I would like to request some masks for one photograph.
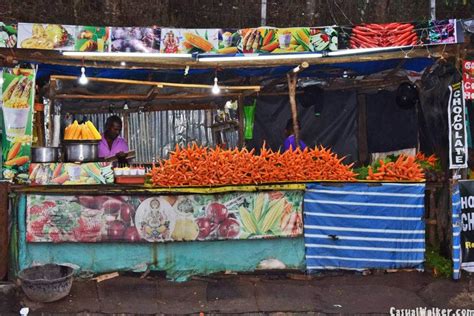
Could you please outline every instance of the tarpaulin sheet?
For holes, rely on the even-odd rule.
[[[417,117],[415,107],[404,109],[397,105],[396,100],[396,91],[381,90],[374,94],[367,94],[367,127],[368,147],[369,153],[386,152],[409,148],[413,148],[417,146]]]
[[[452,202],[452,228],[453,238],[452,244],[453,275],[453,279],[460,279],[461,255],[461,219],[461,199],[459,185],[457,184],[453,187]]]
[[[357,110],[356,93],[352,91],[329,91],[309,92],[305,89],[305,98],[298,97],[298,114],[300,122],[300,138],[309,146],[321,145],[326,147],[330,147],[332,151],[347,158],[346,163],[352,162],[358,159],[357,124]],[[279,96],[265,96],[257,98],[253,139],[246,142],[247,147],[258,150],[265,141],[268,146],[275,150],[282,148],[285,137],[285,127],[287,122],[291,117],[289,99]]]
[[[425,184],[397,184],[387,183],[374,185],[365,183],[355,183],[340,185],[308,184],[304,199],[304,228],[307,270],[344,269],[353,270],[411,268],[423,269],[425,246],[424,197]]]

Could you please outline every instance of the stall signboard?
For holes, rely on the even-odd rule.
[[[74,50],[81,52],[106,52],[109,50],[110,28],[106,27],[84,26],[77,26],[75,32],[75,39]]]
[[[155,53],[159,52],[161,33],[161,29],[156,26],[151,27],[114,27],[110,28],[111,40],[110,47],[110,51],[115,52],[130,52],[151,53]]]
[[[239,53],[252,54],[279,53],[281,54],[311,52],[334,51],[338,49],[338,32],[336,28],[332,27],[326,27],[318,28],[314,27],[282,28],[261,27],[259,28],[250,28],[237,30],[235,29],[221,29],[219,33],[219,48],[217,53],[224,54],[234,54]]]
[[[343,31],[340,34],[341,48],[351,49],[392,47],[424,45],[445,44],[458,43],[457,22],[454,18],[444,20],[435,20],[419,23],[415,22],[411,23],[400,23],[400,22],[380,24],[363,24],[345,27],[341,27]]]
[[[303,230],[302,219],[302,211],[303,191],[269,191],[267,192],[241,192],[218,194],[169,195],[145,196],[102,196],[85,195],[71,196],[29,195],[27,199],[27,242],[156,242],[222,240],[233,239],[252,239],[282,237],[294,237],[302,235]]]
[[[114,181],[114,177],[112,167],[112,163],[108,162],[71,163],[59,163],[31,163],[29,170],[29,180],[31,185],[74,185],[97,184],[112,184]]]
[[[18,23],[18,48],[54,50],[71,51],[75,50],[75,36],[77,27],[72,25],[29,23]]]
[[[17,43],[17,25],[15,24],[6,24],[2,22],[0,22],[0,48],[15,48]]]
[[[459,181],[459,187],[461,199],[461,216],[460,220],[461,234],[461,268],[470,272],[474,272],[474,181],[470,180],[463,181]]]
[[[160,52],[173,54],[176,53],[186,53],[190,54],[199,53],[216,53],[218,49],[219,29],[186,29],[166,28],[162,28],[161,31]]]
[[[196,29],[148,27],[121,27],[83,26],[31,23],[18,23],[18,41],[16,41],[15,26],[0,25],[0,47],[4,38],[10,46],[21,48],[91,52],[118,52],[161,53],[170,54],[183,53],[194,54],[194,56],[210,54],[234,55],[251,54],[278,54],[319,52],[323,54],[342,49],[354,49],[452,44],[462,42],[463,36],[460,26],[460,22],[455,19],[433,20],[421,23],[400,22],[380,24],[376,23],[344,26],[298,27],[286,28],[264,27],[236,29]]]
[[[463,63],[463,84],[464,98],[467,100],[474,100],[474,61],[470,60],[465,60]]]
[[[465,104],[462,89],[462,83],[460,82],[449,86],[450,94],[448,109],[449,135],[449,169],[467,168],[467,138],[465,116]]]
[[[4,68],[1,74],[3,81],[0,102],[2,126],[2,170],[3,178],[10,180],[16,179],[20,182],[28,180],[28,169],[31,153],[33,108],[35,89],[35,72],[31,69],[24,69],[16,68],[14,69]]]

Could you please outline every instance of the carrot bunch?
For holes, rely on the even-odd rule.
[[[341,163],[344,158],[339,158],[327,148],[319,148],[281,152],[268,149],[264,145],[259,155],[255,155],[254,150],[240,149],[223,149],[219,147],[212,149],[193,144],[186,147],[176,146],[175,151],[171,153],[169,159],[161,161],[151,170],[151,179],[153,184],[157,186],[205,186],[251,184],[324,180],[351,181],[355,179],[355,173],[351,170],[352,165],[345,165]]]
[[[423,181],[425,177],[424,178],[424,173],[420,165],[416,161],[414,156],[401,155],[394,161],[386,162],[383,160],[379,160],[379,166],[375,167],[369,166],[367,180],[386,181]]]
[[[435,167],[438,160],[436,156],[434,154],[429,156],[427,156],[424,154],[420,152],[418,152],[415,157],[415,160],[418,162],[423,164],[424,163],[432,167],[433,168]]]

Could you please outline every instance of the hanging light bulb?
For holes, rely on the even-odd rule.
[[[215,94],[219,94],[220,92],[220,87],[218,85],[218,79],[216,76],[214,79],[214,84],[212,88],[212,93]]]
[[[85,67],[81,67],[81,75],[79,79],[79,83],[82,85],[86,85],[88,82],[89,81],[86,75],[85,74]]]

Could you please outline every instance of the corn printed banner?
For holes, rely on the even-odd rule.
[[[280,237],[295,237],[303,234],[302,211],[303,191],[270,191],[268,192],[244,192],[206,195],[202,194],[191,195],[123,196],[92,196],[88,195],[68,196],[29,195],[27,199],[27,242],[158,242],[269,238]]]
[[[258,28],[250,28],[237,30],[227,29],[220,30],[219,41],[219,48],[217,52],[221,54],[252,53],[264,54],[267,53],[277,53],[284,54],[286,53],[334,51],[338,49],[338,33],[336,29],[332,27],[318,28],[311,27],[295,28],[275,28],[262,27]]]
[[[172,29],[162,28],[161,32],[160,53],[187,53],[191,54],[196,53],[216,53],[218,48],[218,29]]]
[[[31,185],[81,185],[112,184],[114,181],[114,177],[112,167],[112,163],[106,162],[73,163],[31,163],[29,170],[29,180]]]
[[[271,54],[306,53],[316,52],[325,53],[343,49],[354,49],[453,44],[464,42],[461,21],[454,19],[420,21],[418,22],[369,23],[343,26],[301,27],[286,28],[264,27],[236,29],[195,29],[148,27],[124,27],[84,26],[32,23],[21,23],[9,25],[0,22],[0,47],[12,47],[34,49],[83,51],[84,52],[118,52],[163,53],[169,54],[182,53],[192,54],[196,57],[209,54],[233,55],[250,54]]]
[[[3,80],[2,91],[2,95],[0,99],[1,111],[0,111],[2,126],[2,175],[4,179],[11,180],[16,180],[19,182],[25,182],[28,178],[28,169],[31,155],[32,131],[32,119],[35,88],[35,72],[31,69],[24,69],[16,68],[12,69],[4,68],[2,75]]]

